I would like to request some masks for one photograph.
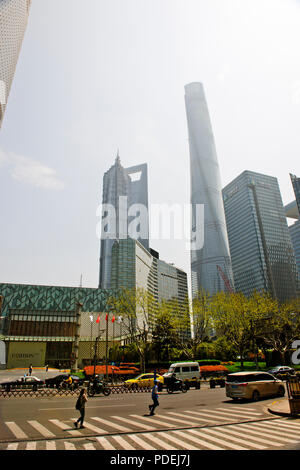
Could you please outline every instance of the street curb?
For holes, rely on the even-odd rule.
[[[275,411],[270,408],[268,408],[268,410],[271,414],[280,416],[285,417],[293,417],[297,418],[299,416],[300,418],[300,415],[292,415],[291,413],[287,413],[278,411]]]

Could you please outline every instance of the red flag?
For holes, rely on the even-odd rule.
[[[100,321],[100,313],[97,318],[96,323],[99,323]]]
[[[115,319],[115,318],[114,314],[112,318],[112,323],[114,323]]]
[[[108,314],[106,314],[105,320],[108,321]]]

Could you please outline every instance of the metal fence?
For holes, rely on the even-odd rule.
[[[38,397],[36,398],[45,397],[59,397],[76,396],[80,393],[80,388],[73,390],[62,390],[55,388],[46,388],[41,388],[35,391],[31,389],[16,389],[8,391],[4,389],[0,389],[0,398],[23,398]],[[129,387],[122,385],[108,385],[112,394],[133,393],[137,393],[150,392],[152,387]],[[95,395],[99,396],[100,394]]]

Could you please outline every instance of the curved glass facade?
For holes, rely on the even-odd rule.
[[[202,248],[191,251],[192,291],[193,297],[199,289],[204,289],[211,294],[222,290],[227,291],[233,288],[233,279],[229,247],[223,203],[220,173],[212,129],[203,87],[201,83],[192,83],[185,86],[185,99],[189,136],[191,180],[192,228],[192,239],[194,234],[202,230],[204,235],[204,243]],[[204,205],[204,226],[197,226],[196,205]]]

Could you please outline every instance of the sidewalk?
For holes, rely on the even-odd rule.
[[[290,411],[290,407],[288,399],[281,399],[283,400],[278,400],[273,402],[268,408],[269,412],[275,415],[287,417],[291,417],[300,418],[300,414],[296,415],[292,415]]]

